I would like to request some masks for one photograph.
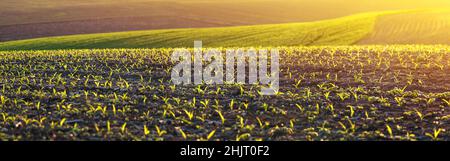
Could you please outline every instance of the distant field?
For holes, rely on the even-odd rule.
[[[80,35],[66,36],[13,41],[0,43],[0,50],[51,49],[81,49],[104,48],[154,48],[177,47],[192,47],[194,40],[202,40],[206,47],[239,47],[262,46],[333,45],[378,44],[450,44],[449,36],[450,10],[412,10],[408,11],[377,12],[361,14],[334,19],[312,22],[246,26],[232,27],[204,28],[173,29],[138,31]]]
[[[450,44],[450,14],[449,10],[433,10],[433,11],[410,13],[397,14],[393,15],[385,16],[381,16],[376,22],[374,29],[371,34],[359,42],[361,44],[412,44],[410,43],[418,44]]]
[[[0,49],[6,50],[17,49],[15,50],[38,49],[74,49],[97,48],[149,48],[172,47],[192,47],[194,40],[202,40],[204,45],[208,47],[237,47],[260,46],[282,46],[305,45],[343,45],[352,44],[361,39],[372,30],[376,17],[385,13],[370,13],[357,15],[336,19],[323,21],[304,23],[294,23],[270,25],[243,26],[237,27],[208,28],[198,29],[194,28],[190,29],[178,29],[160,30],[138,31],[98,34],[80,35],[44,38],[8,42],[0,43]]]
[[[42,37],[94,33],[100,33],[124,31],[156,29],[216,27],[282,23],[315,21],[341,17],[364,12],[441,7],[450,7],[450,2],[446,0],[395,0],[344,0],[268,0],[32,0],[0,0],[0,41],[15,40]]]

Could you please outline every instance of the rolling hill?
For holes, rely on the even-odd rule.
[[[446,0],[347,0],[229,0],[32,0],[0,0],[0,41],[8,41],[42,37],[97,33],[158,29],[215,27],[288,23],[317,21],[342,17],[360,13],[393,10],[402,10],[424,8],[450,7],[450,1]]]
[[[419,10],[401,11],[375,12],[360,14],[333,19],[311,22],[276,24],[232,27],[204,28],[173,29],[138,31],[109,33],[78,35],[54,37],[32,39],[6,42],[0,43],[0,50],[57,49],[81,49],[104,48],[150,48],[173,47],[192,47],[194,40],[202,40],[205,47],[237,47],[260,46],[287,46],[310,45],[343,45],[366,44],[418,44],[422,43],[433,44],[449,44],[448,35],[449,28],[447,27],[450,21],[449,16],[450,10],[440,9],[434,10]]]
[[[449,10],[429,10],[425,12],[404,13],[386,16],[382,16],[376,20],[374,30],[366,37],[357,43],[362,44],[430,44],[450,44],[450,14]]]
[[[170,47],[192,47],[194,40],[202,40],[205,46],[214,47],[224,47],[237,46],[241,47],[248,46],[278,46],[301,45],[321,45],[336,44],[340,45],[351,44],[362,38],[370,32],[374,25],[375,19],[380,13],[370,13],[329,20],[315,22],[249,26],[208,28],[172,29],[159,30],[139,31],[78,35],[23,40],[0,43],[0,49],[6,50],[15,49],[72,49],[95,48],[147,48]]]

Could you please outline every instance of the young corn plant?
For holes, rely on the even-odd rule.
[[[200,103],[205,107],[203,108],[208,108],[210,100],[208,99],[203,100],[205,101],[200,101]]]
[[[210,140],[214,135],[216,131],[217,130],[212,130],[214,131],[211,131],[208,135],[206,140]]]
[[[306,109],[299,104],[296,104],[296,107],[301,111],[299,112],[304,113],[305,110]]]
[[[290,119],[290,128],[293,129],[294,129],[294,128],[295,124],[294,126],[295,120],[296,119]]]
[[[263,128],[265,127],[263,123],[259,117],[256,117],[256,121],[257,120],[259,125],[261,129],[265,129]]]
[[[326,100],[329,100],[329,98],[331,91],[327,91],[329,92],[324,93],[324,96]]]
[[[234,105],[235,103],[233,98],[229,104],[230,110],[233,110],[234,109]]]
[[[182,111],[184,111],[187,116],[188,116],[189,120],[192,120],[194,116],[194,111],[191,112],[185,109]]]
[[[126,125],[127,127],[127,123],[126,122],[122,124],[121,129],[121,133],[124,134],[125,134],[127,130]]]
[[[216,111],[218,114],[221,120],[222,124],[226,123],[225,122],[225,119],[221,111],[220,110],[216,110]]]
[[[65,124],[66,120],[66,118],[62,118],[60,121],[59,126],[61,127]]]
[[[161,130],[156,124],[155,127],[157,133],[159,137],[161,137],[168,132],[164,130]]]
[[[183,128],[178,128],[178,130],[182,136],[185,140],[187,139],[187,135],[186,134],[182,129]]]
[[[109,119],[107,122],[107,133],[111,133],[111,125]]]
[[[236,141],[240,141],[240,140],[249,138],[251,135],[250,133],[245,133],[243,134],[237,135],[236,137]]]
[[[442,129],[435,129],[434,128],[433,133],[426,133],[425,135],[429,137],[434,141],[438,141],[439,139],[439,134],[444,130]]]
[[[350,118],[353,118],[355,112],[354,107],[354,106],[349,105],[346,107],[349,107],[350,113]]]
[[[147,127],[147,125],[144,125],[144,136],[146,136],[150,134],[150,131]]]
[[[449,100],[443,99],[441,100],[446,103],[447,107],[450,107],[450,98]]]
[[[386,124],[386,128],[391,139],[395,137],[393,137],[393,132],[391,127],[390,126]]]
[[[337,93],[337,94],[342,102],[346,100],[349,96],[349,94],[345,93]]]
[[[299,80],[297,80],[295,84],[293,85],[297,90],[300,85],[302,81],[300,78]]]
[[[416,109],[415,110],[416,114],[420,119],[420,121],[423,121],[424,117],[425,117],[421,112]]]

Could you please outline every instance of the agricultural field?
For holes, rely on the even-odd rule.
[[[377,16],[391,13],[393,12],[376,12],[374,13],[367,13],[334,19],[315,22],[264,25],[231,27],[209,28],[170,29],[106,33],[64,36],[22,40],[16,41],[0,42],[0,50],[43,50],[66,49],[82,49],[105,48],[152,48],[183,47],[192,47],[192,43],[196,40],[202,40],[205,45],[209,47],[240,47],[263,46],[277,46],[308,45],[345,45],[352,44],[363,38],[372,30]]]
[[[0,140],[33,140],[57,141],[61,140],[196,141],[368,141],[376,140],[415,141],[450,141],[450,0],[345,0],[109,0],[0,0],[0,97]],[[225,53],[226,49],[267,49],[278,48],[280,52],[280,86],[275,95],[265,95],[259,90],[266,85],[229,83],[217,85],[176,85],[171,80],[172,68],[177,64],[170,59],[175,49],[184,48],[193,51],[192,42],[202,41],[204,49],[217,48]]]
[[[450,44],[450,14],[449,10],[443,10],[436,9],[423,12],[413,12],[394,14],[379,17],[371,33],[367,36],[358,42],[358,44]]]
[[[170,82],[171,70],[174,64],[170,60],[171,48],[145,49],[96,49],[74,50],[40,50],[0,51],[0,140],[167,140],[171,141],[188,140],[337,140],[450,140],[450,67],[450,47],[442,45],[369,45],[365,46],[298,46],[280,48],[280,89],[274,96],[265,96],[258,93],[261,85],[246,85],[238,84],[177,86]]]
[[[59,36],[81,34],[160,29],[214,27],[271,24],[316,21],[337,18],[367,12],[394,10],[405,10],[423,8],[450,7],[450,2],[446,0],[379,0],[375,1],[371,0],[281,0],[32,0],[0,0],[0,41],[8,41],[53,36]]]
[[[104,33],[75,35],[30,39],[14,41],[0,42],[0,50],[44,50],[67,49],[144,48],[165,48],[192,47],[192,42],[198,40],[202,40],[206,47],[252,47],[289,46],[362,45],[367,45],[378,44],[382,45],[391,44],[424,44],[428,45],[443,44],[450,44],[450,39],[448,39],[450,31],[450,8],[444,9],[427,9],[405,10],[368,12],[332,19],[318,21],[275,24],[241,26],[229,27],[197,28],[169,29],[135,31]]]

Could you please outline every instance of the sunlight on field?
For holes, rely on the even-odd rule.
[[[171,81],[171,70],[174,64],[170,60],[173,49],[118,49],[84,50],[18,51],[0,51],[0,81],[2,85],[0,96],[0,140],[162,140],[173,141],[187,140],[196,141],[206,140],[235,141],[271,141],[282,140],[286,141],[303,140],[315,141],[334,140],[450,140],[450,134],[450,72],[450,48],[446,46],[425,46],[421,45],[401,46],[338,46],[286,47],[280,48],[280,90],[273,96],[260,95],[259,90],[263,85],[254,84],[196,85],[174,85]]]
[[[2,0],[0,14],[3,17],[0,20],[0,26],[5,25],[24,24],[46,22],[100,19],[109,18],[128,17],[171,16],[176,16],[189,19],[201,19],[206,23],[212,23],[240,25],[245,24],[272,23],[311,21],[340,17],[363,12],[425,8],[450,7],[450,1],[444,0],[374,0],[280,0],[35,0],[31,1],[27,0]]]
[[[446,0],[320,0],[97,0],[1,0],[0,19],[0,41],[7,41],[43,37],[82,34],[158,29],[213,27],[252,25],[305,22],[324,20],[347,16],[361,13],[394,10],[405,10],[423,8],[450,7],[450,1]]]
[[[379,17],[376,23],[374,30],[370,35],[359,42],[361,44],[412,44],[410,43],[419,44],[450,44],[450,10],[429,10],[421,12],[407,13],[383,16]]]
[[[192,47],[194,40],[202,40],[206,47],[237,47],[262,46],[333,45],[376,44],[450,44],[450,9],[427,9],[425,10],[413,10],[382,12],[377,12],[360,14],[334,19],[311,22],[262,25],[231,27],[174,29],[123,32],[52,37],[5,42],[0,43],[0,50],[47,49],[68,49],[101,48],[153,48],[176,47]]]
[[[35,39],[15,41],[0,43],[0,49],[4,50],[47,49],[72,49],[95,48],[132,48],[177,47],[192,47],[194,40],[202,40],[206,47],[237,47],[260,46],[284,46],[307,45],[346,45],[353,44],[365,36],[372,31],[376,17],[379,15],[391,13],[392,12],[372,13],[361,14],[335,19],[315,22],[249,26],[214,28],[192,29],[155,30],[99,34],[81,35],[57,37]]]
[[[450,8],[450,0],[81,0],[0,0],[0,55],[0,140],[57,140],[200,141],[375,141],[385,140],[406,141],[427,141],[450,140]],[[194,41],[202,41],[205,51],[212,46],[224,55],[209,57],[211,53],[204,56],[183,55],[181,61],[175,50],[179,47],[187,47],[186,51],[193,52]],[[263,52],[240,57],[232,54],[237,47],[248,53],[250,49],[272,49],[280,54],[271,55],[269,65]],[[236,79],[227,77],[227,83],[210,84],[205,78],[212,76],[223,79],[223,66]],[[266,95],[259,89],[276,86],[273,95]],[[186,78],[187,84],[177,84],[176,75]],[[269,83],[262,78],[269,75],[277,81]],[[195,84],[190,84],[191,72],[194,77]],[[263,71],[270,65],[270,73]],[[212,71],[211,64],[217,67]],[[234,83],[241,80],[246,83]]]

